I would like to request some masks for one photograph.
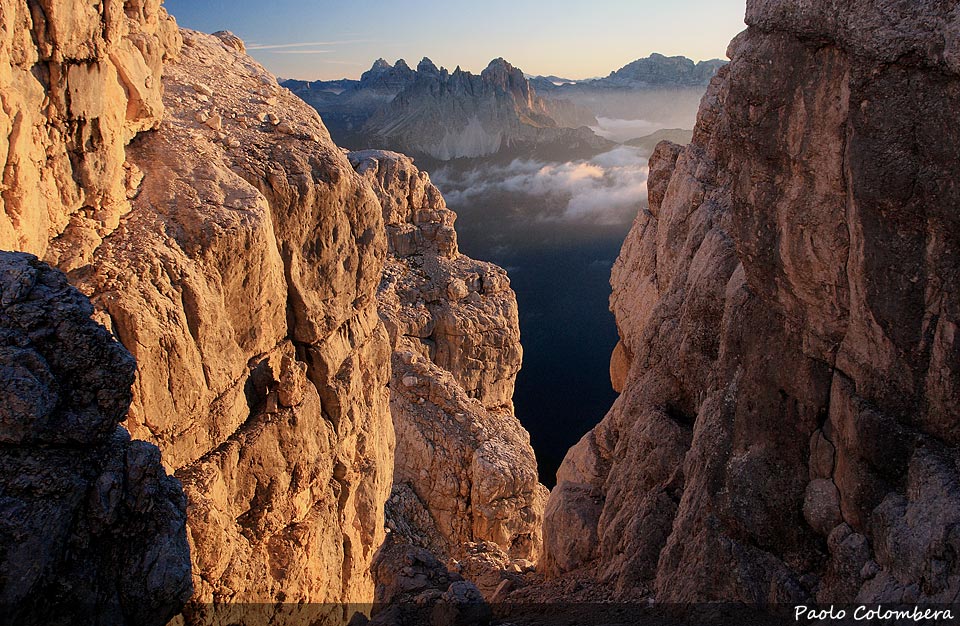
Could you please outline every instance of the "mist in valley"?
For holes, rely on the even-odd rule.
[[[633,220],[645,206],[649,154],[661,137],[686,142],[705,88],[644,89],[603,89],[580,85],[544,95],[550,98],[563,98],[591,111],[597,118],[591,130],[614,146],[589,158],[572,158],[556,152],[548,159],[495,157],[426,163],[432,178],[458,216],[457,227],[462,252],[506,267],[518,299],[524,362],[517,379],[515,402],[517,416],[529,431],[538,460],[541,481],[552,488],[556,472],[567,450],[601,419],[616,398],[608,376],[610,356],[619,338],[614,319],[609,309],[610,272]]]
[[[566,89],[556,95],[593,112],[601,122],[600,128],[617,126],[618,122],[645,121],[649,123],[646,127],[639,126],[629,130],[635,134],[619,134],[615,137],[607,137],[617,141],[624,141],[653,132],[661,128],[692,128],[705,87],[689,88],[651,89],[638,90],[634,89],[600,89],[581,87],[580,90]]]

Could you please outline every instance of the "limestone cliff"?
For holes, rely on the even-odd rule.
[[[0,138],[0,163],[4,167],[0,195],[0,249],[26,250],[68,270],[87,263],[102,239],[117,228],[120,218],[130,210],[127,192],[141,174],[126,161],[124,147],[140,131],[158,126],[163,113],[161,77],[163,61],[177,55],[180,43],[175,23],[160,6],[161,0],[130,0],[98,4],[73,0],[1,0],[0,5]]]
[[[145,173],[129,214],[95,252],[96,263],[73,272],[72,277],[107,315],[114,331],[137,358],[140,373],[129,423],[134,434],[159,443],[166,463],[176,469],[190,501],[190,529],[197,607],[204,602],[363,602],[372,596],[369,562],[384,536],[382,507],[392,483],[393,435],[388,408],[389,342],[377,313],[375,296],[386,248],[379,203],[326,133],[320,118],[248,57],[235,39],[183,31],[184,47],[179,59],[164,66],[165,117],[158,131],[140,137],[128,150],[128,159]]]
[[[136,378],[118,386],[127,426],[134,437],[155,443],[184,487],[194,591],[185,621],[229,623],[236,615],[211,612],[211,604],[261,603],[263,616],[309,610],[310,621],[323,620],[336,604],[373,600],[372,558],[386,536],[384,508],[394,482],[395,423],[406,456],[395,472],[442,540],[433,546],[443,558],[465,551],[464,542],[489,539],[516,560],[536,557],[545,491],[538,483],[529,437],[512,414],[513,383],[520,360],[516,302],[503,270],[459,255],[449,213],[432,184],[406,158],[392,154],[376,171],[344,154],[332,141],[320,117],[244,53],[244,43],[228,32],[207,35],[178,30],[157,2],[87,5],[2,1],[0,144],[5,162],[0,247],[34,251],[67,272],[69,280],[94,302],[97,317],[137,359]],[[176,504],[179,490],[163,473],[155,448],[111,439],[112,427],[96,434],[114,473],[127,471],[133,498],[140,481]],[[137,577],[120,585],[121,603],[136,601],[158,621],[184,600],[191,570],[183,567],[180,580],[154,568],[145,594]],[[69,464],[79,481],[94,480],[112,508],[114,494],[87,450],[88,469]],[[121,548],[98,538],[97,548],[134,552],[142,543]],[[425,445],[445,446],[427,462],[420,453]],[[3,389],[21,400],[30,389]],[[127,504],[136,516],[150,502]],[[20,552],[9,563],[30,561]],[[166,542],[164,529],[149,532]],[[4,582],[3,594],[19,592]]]
[[[135,356],[138,367],[127,425],[135,437],[156,443],[187,493],[195,603],[189,619],[199,619],[209,601],[312,602],[368,601],[374,596],[369,564],[384,535],[383,507],[392,483],[394,437],[388,403],[390,342],[377,313],[375,295],[387,249],[378,199],[331,140],[317,115],[244,54],[242,41],[225,32],[216,37],[178,31],[158,3],[2,2],[2,138],[4,174],[0,245],[44,254],[96,303],[98,317]]]
[[[611,302],[622,337],[611,369],[622,393],[604,420],[567,455],[544,521],[545,563],[555,574],[597,560],[606,579],[626,589],[647,584],[660,601],[954,601],[960,591],[957,525],[960,519],[958,390],[960,386],[958,192],[960,135],[954,118],[960,107],[960,16],[955,2],[898,3],[747,0],[747,30],[730,45],[731,62],[710,85],[690,146],[660,145],[651,159],[649,211],[638,216],[613,272]]]
[[[536,463],[528,434],[513,413],[512,399],[516,375],[521,365],[517,303],[504,269],[469,258],[458,252],[453,212],[447,209],[439,192],[406,156],[384,151],[350,152],[350,161],[371,184],[381,202],[390,251],[378,293],[381,314],[392,341],[391,410],[397,437],[393,506],[397,519],[388,521],[399,534],[412,523],[416,536],[437,538],[420,542],[441,557],[467,558],[470,543],[489,541],[496,545],[507,559],[535,561],[540,550],[540,528],[547,489],[538,483]]]
[[[94,307],[68,283],[64,275],[25,253],[0,252],[0,603],[4,623],[23,625],[94,623],[107,625],[136,624],[163,626],[181,608],[191,594],[190,558],[186,534],[186,502],[178,482],[164,472],[157,447],[142,441],[132,441],[121,423],[130,403],[135,364],[129,353],[101,326],[90,319]]]

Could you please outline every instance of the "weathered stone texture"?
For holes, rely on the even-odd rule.
[[[141,365],[130,421],[133,432],[160,444],[166,464],[176,469],[191,503],[189,522],[196,592],[189,618],[202,619],[204,602],[361,602],[372,598],[371,558],[384,537],[383,506],[392,482],[393,436],[388,407],[389,343],[374,300],[386,249],[379,202],[334,144],[314,111],[277,85],[275,79],[226,39],[185,31],[181,58],[164,66],[166,115],[159,130],[141,137],[128,150],[128,157],[144,174],[130,213],[96,251],[97,264],[72,276],[89,293]]]
[[[613,272],[613,308],[630,365],[621,396],[602,423],[567,456],[545,520],[545,563],[557,573],[599,558],[608,579],[623,588],[649,583],[660,601],[954,601],[960,591],[960,569],[955,561],[957,509],[960,347],[955,338],[960,312],[960,191],[960,133],[954,119],[960,107],[956,3],[801,2],[797,0],[750,0],[747,6],[748,29],[730,44],[731,65],[719,72],[703,101],[693,140],[685,149],[661,144],[651,159],[650,212],[638,216]]]
[[[409,507],[424,507],[426,514],[413,517],[431,520],[422,532],[442,539],[429,545],[439,556],[465,558],[467,543],[489,540],[514,559],[535,559],[540,550],[540,528],[547,489],[538,483],[536,463],[528,434],[513,413],[512,395],[521,357],[516,299],[505,272],[499,267],[463,256],[457,249],[453,212],[447,209],[439,192],[406,156],[384,151],[350,152],[351,163],[369,180],[381,201],[390,250],[379,292],[380,312],[394,345],[391,385],[391,410],[398,439],[394,480],[397,485],[408,485],[417,496],[406,500]]]
[[[124,415],[132,436],[155,443],[187,493],[194,594],[185,619],[190,622],[233,619],[210,611],[209,603],[280,603],[369,602],[373,597],[372,558],[385,536],[384,504],[394,481],[394,428],[390,410],[390,385],[396,390],[394,417],[406,411],[405,450],[424,442],[444,443],[453,431],[428,427],[430,416],[468,414],[465,429],[427,469],[456,483],[421,481],[404,461],[397,474],[420,490],[449,547],[474,538],[491,539],[516,556],[533,557],[539,550],[539,525],[545,498],[527,435],[512,413],[513,383],[521,358],[515,299],[503,270],[459,256],[451,214],[434,186],[404,158],[394,154],[373,176],[333,144],[320,118],[249,57],[237,36],[179,31],[156,0],[90,4],[0,0],[0,161],[4,164],[0,221],[0,247],[32,251],[59,266],[96,307],[95,315],[137,358],[136,379],[115,388],[100,386],[95,402],[80,391],[100,384],[100,370],[86,366],[101,355],[93,347],[69,369],[48,371],[19,352],[7,354],[3,365],[17,375],[1,383],[13,399],[0,413],[0,442],[24,446],[46,438],[68,444],[100,441]],[[377,291],[383,279],[389,241],[393,253],[385,285],[400,267],[417,269],[400,287],[381,320]],[[71,412],[61,413],[49,377],[62,376],[76,397]],[[423,407],[422,386],[402,384],[416,374],[436,388],[430,407]],[[396,329],[427,316],[400,350]],[[417,363],[397,356],[409,348],[426,360]]]
[[[128,183],[138,175],[125,160],[124,146],[140,131],[157,127],[163,114],[161,75],[163,62],[178,55],[180,39],[176,26],[156,0],[92,3],[73,0],[28,2],[24,0],[4,0],[0,5],[0,163],[3,167],[0,197],[0,248],[30,251],[67,270],[86,265],[102,239],[117,228],[120,218],[130,210]]]
[[[198,607],[209,601],[370,601],[374,589],[368,566],[384,535],[383,505],[392,482],[394,436],[388,407],[390,344],[374,300],[387,248],[379,200],[331,140],[318,116],[248,57],[236,37],[179,31],[156,1],[86,4],[10,2],[0,4],[0,99],[4,171],[0,246],[37,252],[59,266],[95,304],[98,318],[130,349],[138,364],[127,425],[134,436],[158,444],[166,466],[179,474],[188,497],[195,594],[191,619],[201,619]],[[35,427],[75,438],[98,436],[104,428],[79,407],[77,415],[45,415]],[[25,388],[13,391],[41,406],[54,401]],[[79,372],[70,383],[80,389],[94,372]],[[65,419],[79,422],[72,436],[58,429]],[[129,384],[113,393],[129,396]]]
[[[162,625],[182,607],[191,594],[190,558],[186,532],[186,502],[179,483],[165,472],[155,445],[133,440],[119,424],[126,417],[136,365],[128,352],[101,326],[91,319],[93,309],[88,300],[68,283],[64,275],[28,254],[0,252],[0,604],[5,622],[28,625],[77,623]]]

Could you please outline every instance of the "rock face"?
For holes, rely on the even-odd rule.
[[[137,0],[99,4],[73,1],[28,3],[21,0],[1,0],[0,9],[3,25],[0,41],[0,139],[0,162],[3,166],[3,181],[0,193],[0,249],[25,249],[69,271],[88,262],[100,241],[117,228],[120,218],[130,210],[127,191],[140,174],[125,161],[124,146],[140,131],[158,126],[163,112],[160,75],[163,61],[177,54],[180,39],[175,24],[160,6],[160,0]]]
[[[371,626],[482,626],[490,623],[491,611],[477,587],[455,572],[451,572],[428,550],[405,543],[388,542],[378,553],[373,564],[374,577],[378,580]]]
[[[381,202],[390,251],[378,295],[381,316],[389,332],[393,348],[390,404],[397,441],[394,483],[411,489],[395,491],[394,501],[403,500],[403,514],[393,521],[394,528],[413,523],[420,536],[435,539],[416,542],[445,558],[463,558],[468,542],[490,540],[513,559],[535,559],[540,550],[540,527],[547,490],[538,483],[536,463],[527,433],[513,413],[512,395],[521,357],[516,299],[504,270],[494,265],[470,259],[458,252],[453,212],[447,209],[439,192],[406,156],[384,151],[350,152],[349,161],[371,184]]]
[[[20,624],[62,624],[83,623],[164,625],[181,608],[191,594],[190,558],[186,532],[186,502],[179,483],[165,473],[157,447],[135,440],[118,424],[126,417],[136,365],[128,352],[101,326],[92,320],[93,307],[64,277],[29,254],[0,252],[0,521],[0,601],[7,621]]]
[[[96,264],[74,272],[71,277],[91,296],[140,364],[129,428],[138,436],[158,443],[168,466],[175,468],[190,501],[189,525],[196,591],[189,619],[202,619],[206,602],[307,603],[369,601],[374,590],[368,566],[383,537],[383,505],[392,483],[393,443],[387,392],[390,345],[377,313],[375,296],[386,248],[380,204],[329,137],[316,113],[278,85],[273,77],[239,51],[229,32],[217,37],[183,31],[184,47],[179,60],[165,65],[164,92],[167,113],[159,130],[139,138],[128,150],[128,159],[145,173],[130,213],[96,251]]]
[[[157,2],[87,5],[4,2],[0,59],[3,108],[0,118],[4,171],[0,245],[37,252],[67,271],[70,281],[93,300],[98,317],[128,348],[139,364],[131,398],[122,402],[131,433],[160,447],[166,467],[175,470],[188,497],[194,598],[187,621],[203,619],[209,602],[369,602],[374,595],[369,563],[385,535],[383,507],[392,483],[394,437],[388,402],[390,341],[377,313],[375,294],[387,249],[378,199],[333,143],[318,116],[242,53],[243,43],[227,31],[210,36],[178,31]],[[19,416],[9,426],[35,438],[66,436],[100,440],[114,430],[83,412],[51,415],[26,427]],[[114,441],[115,476],[156,470],[157,454],[131,453]],[[16,389],[19,411],[47,411],[56,399],[48,394],[29,400],[44,377]],[[143,611],[166,607],[141,594]],[[165,585],[170,581],[147,578],[125,584]],[[82,475],[96,481],[96,465]]]
[[[614,269],[612,305],[622,337],[617,356],[623,391],[606,418],[567,455],[546,512],[544,564],[556,574],[598,559],[606,578],[624,589],[648,583],[660,601],[833,602],[954,601],[960,592],[957,525],[960,520],[959,400],[960,346],[955,337],[960,316],[958,190],[960,136],[953,117],[960,106],[960,42],[955,1],[885,5],[787,0],[749,0],[746,30],[730,47],[731,62],[714,80],[703,101],[692,143],[684,148],[661,143],[650,161],[650,213],[639,215]]]
[[[9,11],[32,36],[8,41],[11,71],[21,81],[3,93],[4,102],[56,101],[67,88],[71,107],[96,101],[100,120],[88,109],[49,109],[45,116],[16,118],[46,130],[27,143],[21,125],[8,132],[4,198],[24,198],[33,192],[21,161],[38,150],[75,168],[88,161],[101,169],[81,171],[37,166],[37,176],[66,175],[79,191],[46,198],[45,214],[72,226],[54,228],[14,216],[8,246],[45,252],[94,303],[97,316],[137,358],[136,378],[128,356],[121,386],[105,386],[96,367],[70,373],[64,388],[103,389],[96,397],[76,393],[76,411],[61,413],[49,373],[13,347],[4,366],[20,371],[4,391],[14,399],[0,419],[5,446],[86,445],[95,447],[76,474],[97,484],[108,519],[93,526],[112,530],[119,506],[160,543],[174,531],[153,528],[148,496],[183,504],[175,483],[163,474],[155,448],[114,437],[115,422],[127,414],[129,432],[160,447],[165,465],[181,479],[188,501],[187,534],[191,547],[193,595],[185,614],[188,623],[235,619],[212,611],[211,603],[260,603],[269,614],[310,608],[311,621],[330,603],[369,602],[374,596],[372,557],[385,538],[384,506],[396,474],[413,496],[443,558],[463,551],[461,543],[489,539],[512,558],[533,559],[540,549],[539,528],[546,492],[538,483],[529,437],[512,414],[513,383],[520,361],[516,301],[503,270],[459,255],[450,213],[427,177],[398,155],[354,155],[354,163],[334,144],[318,115],[244,54],[244,43],[226,30],[212,36],[176,30],[158,5],[127,6],[127,15],[115,29],[112,5],[86,16],[94,47],[64,58],[56,38],[77,31],[78,23],[51,26],[68,8],[26,14],[18,4]],[[162,564],[120,585],[120,603],[133,601],[154,620],[171,614],[190,592],[189,566],[181,560],[178,579]],[[134,104],[132,84],[114,88],[107,78],[119,73],[126,39],[142,44],[149,67],[141,111]],[[107,74],[100,82],[42,82],[60,62],[71,68],[89,65]],[[100,128],[97,140],[60,139],[49,128],[82,128]],[[395,422],[408,458],[394,468]],[[132,495],[128,499],[108,481],[125,476]],[[123,203],[108,204],[102,189],[121,189]],[[101,478],[95,459],[109,458],[109,478]],[[53,52],[42,50],[45,33],[54,38]],[[428,445],[437,453],[422,463]],[[32,56],[27,41],[40,41]],[[134,554],[141,542],[123,548]]]

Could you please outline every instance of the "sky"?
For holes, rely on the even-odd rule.
[[[553,75],[574,79],[603,76],[638,58],[657,52],[670,56],[681,55],[697,60],[723,58],[730,39],[744,28],[745,0],[443,0],[165,0],[165,6],[181,26],[205,32],[230,30],[246,41],[248,52],[278,77],[311,80],[357,78],[380,56],[392,62],[403,57],[413,68],[424,55],[450,70],[459,65],[466,71],[480,72],[493,58],[503,57],[530,75]]]

